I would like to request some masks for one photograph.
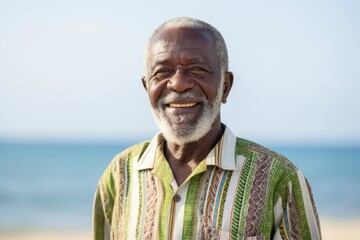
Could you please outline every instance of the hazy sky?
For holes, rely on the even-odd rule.
[[[223,35],[228,45],[230,61],[230,70],[235,74],[235,82],[227,104],[223,105],[222,120],[239,136],[263,143],[343,143],[360,144],[360,5],[358,1],[193,1],[115,1],[64,0],[60,1],[38,0],[0,0],[0,139],[11,140],[107,141],[150,138],[157,130],[150,112],[146,94],[140,80],[143,73],[143,51],[148,37],[157,26],[168,19],[180,16],[189,16],[204,20],[215,26]]]

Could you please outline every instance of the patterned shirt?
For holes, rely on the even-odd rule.
[[[149,142],[145,142],[129,148],[114,158],[99,181],[94,201],[93,220],[94,240],[113,239],[228,239],[321,239],[319,221],[309,185],[302,173],[288,160],[284,157],[259,145],[244,139],[236,138],[227,127],[221,139],[208,155],[193,171],[179,187],[175,180],[170,167],[164,155],[164,137],[159,133]]]

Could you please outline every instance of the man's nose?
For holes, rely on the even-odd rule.
[[[173,75],[172,76],[167,85],[168,88],[174,91],[179,92],[184,92],[188,90],[193,88],[195,86],[194,81],[191,77],[186,74],[186,70],[184,69],[177,69]]]

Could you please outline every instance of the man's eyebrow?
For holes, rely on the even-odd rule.
[[[161,65],[166,64],[172,61],[168,60],[170,59],[162,58],[158,58],[160,59],[156,59],[154,62],[154,65]]]
[[[153,64],[152,64],[153,66],[162,65],[166,65],[171,63],[172,61],[171,57],[168,56],[163,54],[158,54],[160,55],[154,56],[153,60]]]
[[[207,63],[206,59],[199,57],[197,58],[193,58],[189,59],[189,63],[190,62],[194,64],[199,63]]]
[[[154,58],[153,66],[162,65],[172,64],[170,63],[174,60],[164,57]],[[196,57],[192,58],[191,57],[186,60],[188,63],[195,64],[206,64],[209,62],[204,58],[200,57]]]

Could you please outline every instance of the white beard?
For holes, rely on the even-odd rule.
[[[206,135],[210,131],[215,120],[219,114],[222,100],[223,92],[223,83],[221,80],[219,86],[217,95],[211,104],[208,99],[204,96],[196,96],[195,94],[186,92],[184,93],[178,93],[174,92],[170,93],[171,97],[177,97],[181,96],[198,100],[203,103],[203,109],[201,114],[199,118],[195,124],[186,123],[191,116],[192,115],[185,114],[178,116],[174,116],[174,118],[177,122],[181,123],[181,127],[175,129],[171,124],[169,120],[166,116],[162,107],[163,106],[164,98],[169,97],[169,96],[164,97],[159,99],[157,109],[151,107],[152,112],[155,120],[159,128],[165,139],[179,145],[197,141]]]

